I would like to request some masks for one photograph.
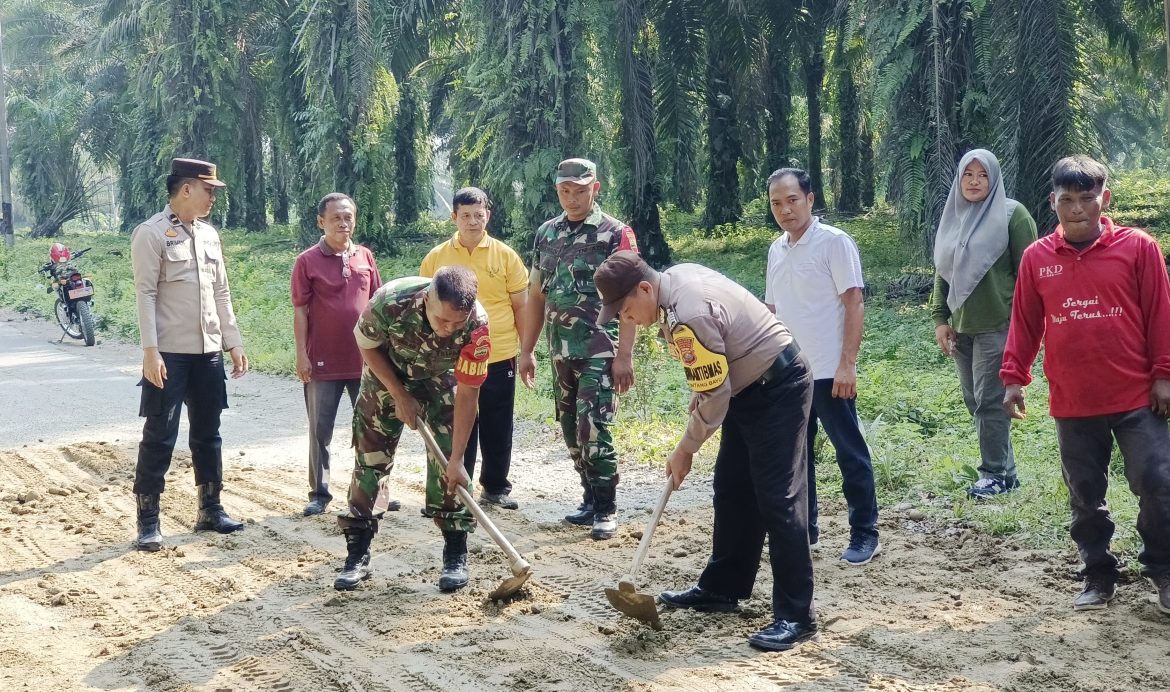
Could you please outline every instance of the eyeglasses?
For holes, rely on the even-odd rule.
[[[351,271],[349,263],[350,254],[347,250],[341,253],[342,265],[342,277],[348,280],[351,276]]]

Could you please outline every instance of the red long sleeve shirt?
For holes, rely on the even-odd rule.
[[[1030,245],[1023,254],[1015,290],[1009,332],[1000,376],[1006,385],[1031,383],[1030,370],[1043,339],[1045,348],[1044,371],[1050,386],[1050,414],[1057,418],[1095,416],[1134,410],[1147,406],[1153,379],[1170,379],[1170,287],[1166,267],[1157,242],[1141,229],[1115,226],[1109,217],[1101,217],[1103,232],[1092,245],[1080,252],[1065,241],[1062,228]]]

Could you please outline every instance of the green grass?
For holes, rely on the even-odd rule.
[[[974,527],[1025,546],[1069,546],[1067,494],[1062,481],[1052,421],[1047,415],[1047,386],[1041,375],[1029,390],[1029,418],[1012,428],[1023,491],[977,505],[964,496],[980,460],[972,423],[963,404],[952,362],[938,352],[926,306],[885,299],[884,284],[904,271],[924,271],[921,260],[900,241],[896,222],[890,214],[877,213],[837,223],[857,238],[868,283],[874,291],[866,306],[866,331],[859,359],[859,409],[873,452],[879,499],[885,508],[907,501],[927,512],[936,521]],[[275,375],[293,375],[292,309],[289,299],[289,270],[298,251],[295,229],[285,226],[254,235],[232,230],[222,233],[236,311],[254,368]],[[620,401],[614,439],[625,462],[661,465],[685,427],[688,393],[682,373],[650,330],[642,330],[635,353],[636,387]],[[700,262],[721,271],[762,297],[767,249],[777,233],[764,217],[762,203],[749,203],[746,222],[709,231],[695,230],[696,217],[667,208],[663,221],[677,262]],[[127,235],[71,234],[61,240],[74,248],[95,247],[79,264],[94,279],[100,331],[109,336],[134,342],[138,339]],[[36,269],[45,259],[50,241],[19,238],[15,250],[0,248],[0,306],[51,317],[52,297],[37,287]],[[1138,503],[1128,491],[1117,459],[1108,500],[1119,527],[1115,545],[1133,565],[1140,542],[1134,527]],[[550,367],[542,357],[535,391],[518,388],[517,416],[554,425]],[[378,259],[383,278],[414,274],[424,253],[448,231],[440,229],[434,238],[401,245],[399,255]],[[840,474],[822,434],[818,448],[818,483],[822,499],[840,498]],[[1170,218],[1158,204],[1157,194],[1142,194],[1140,204],[1116,214],[1153,219]],[[718,444],[712,439],[696,459],[696,472],[709,473]],[[1123,180],[1120,187],[1136,190],[1146,182]]]

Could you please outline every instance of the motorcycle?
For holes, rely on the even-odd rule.
[[[51,254],[52,260],[41,266],[38,272],[46,275],[50,283],[46,290],[49,294],[56,291],[57,295],[54,310],[56,318],[64,333],[72,338],[84,340],[86,346],[92,346],[96,343],[95,319],[92,309],[92,302],[95,291],[92,283],[88,277],[83,276],[73,263],[93,248],[88,248],[71,254],[67,248],[63,248],[63,253],[59,254],[55,252]]]

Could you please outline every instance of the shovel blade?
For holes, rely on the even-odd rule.
[[[615,609],[640,621],[651,626],[655,630],[661,630],[662,626],[654,596],[639,593],[630,588],[618,588],[606,588],[605,592],[609,602]],[[629,586],[624,583],[620,586]]]
[[[516,575],[506,578],[492,591],[488,595],[490,600],[503,600],[515,594],[524,584],[532,574],[531,569]]]

